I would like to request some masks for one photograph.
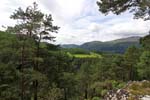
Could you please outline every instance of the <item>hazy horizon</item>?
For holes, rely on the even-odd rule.
[[[138,37],[136,38],[140,37],[139,38],[144,36],[128,36],[130,37],[126,37],[115,39],[110,40],[106,41],[95,41],[97,40],[93,41],[87,41],[80,44],[71,43],[73,44],[69,43],[65,44],[57,44],[60,45],[81,45],[85,43],[92,42],[111,42],[112,41],[125,39],[130,38],[134,38]]]

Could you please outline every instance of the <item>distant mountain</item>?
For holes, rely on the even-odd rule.
[[[65,44],[60,46],[63,48],[80,48],[80,46],[75,44]]]
[[[94,51],[109,52],[120,53],[124,53],[126,49],[130,46],[134,46],[138,47],[140,46],[139,41],[140,37],[127,37],[129,38],[124,38],[111,41],[104,42],[98,41],[87,42],[81,45],[70,44],[68,45],[62,45],[63,48],[81,48],[87,50]]]
[[[139,39],[142,37],[136,36],[133,37],[123,38],[111,41],[107,41],[110,42],[116,43],[129,42],[139,42]]]

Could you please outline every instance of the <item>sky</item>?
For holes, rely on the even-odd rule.
[[[56,40],[55,44],[80,44],[91,41],[107,41],[134,36],[143,36],[147,34],[150,29],[150,21],[143,21],[142,19],[138,19],[138,20],[133,19],[133,15],[127,11],[118,16],[111,13],[107,16],[103,14],[98,11],[98,7],[96,3],[97,0],[2,0],[0,4],[0,28],[1,30],[5,29],[1,26],[13,26],[16,22],[9,18],[12,13],[13,13],[15,9],[21,7],[25,9],[27,6],[32,5],[33,2],[37,2],[39,5],[39,9],[43,12],[47,14],[52,14],[53,20],[54,20],[53,24],[59,26],[60,28],[57,34],[53,33],[51,34],[55,36],[56,36]]]

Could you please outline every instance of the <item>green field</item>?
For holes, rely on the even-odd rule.
[[[89,54],[72,54],[68,53],[68,55],[76,58],[102,58],[102,56],[98,54],[92,52]]]

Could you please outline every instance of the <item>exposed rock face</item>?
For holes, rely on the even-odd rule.
[[[145,81],[139,82],[135,81],[133,82],[129,82],[124,88],[116,90],[112,90],[108,92],[106,96],[105,95],[104,100],[150,100],[150,91],[149,93],[150,89],[150,83],[149,81]]]
[[[141,100],[150,100],[150,96],[147,95],[143,97],[142,96]]]
[[[105,100],[128,100],[129,95],[128,91],[127,91],[123,89],[119,89],[119,90],[114,91],[116,90],[110,91],[108,92],[104,99]]]

